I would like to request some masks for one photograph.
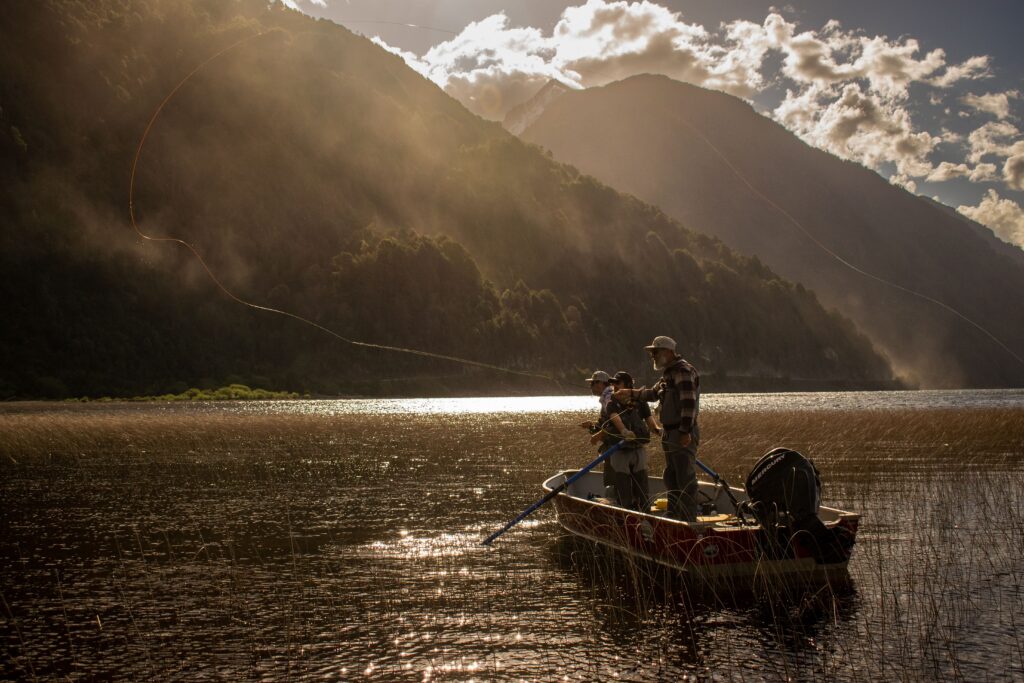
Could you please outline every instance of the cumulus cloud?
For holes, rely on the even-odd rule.
[[[293,10],[302,11],[303,0],[281,0],[279,1],[286,7]],[[310,4],[322,7],[326,7],[326,0],[304,0]]]
[[[986,157],[993,157],[1004,160],[1002,179],[1010,189],[1024,190],[1024,139],[1021,139],[1021,133],[1015,125],[1005,121],[997,122],[989,122],[971,132],[968,136],[969,154],[968,161],[976,164]]]
[[[996,173],[997,168],[995,164],[989,163],[980,163],[972,168],[964,163],[955,164],[948,161],[943,161],[931,171],[926,180],[930,182],[944,182],[957,178],[964,177],[973,182],[986,182],[999,179]]]
[[[833,87],[812,87],[799,94],[791,92],[774,112],[776,118],[811,144],[845,158],[855,160],[871,168],[878,169],[887,162],[894,164],[898,175],[909,177],[927,176],[933,169],[927,157],[943,139],[927,132],[915,130],[909,112],[901,106],[879,95],[865,92],[858,83],[848,83],[837,93]]]
[[[1008,156],[1010,147],[1009,139],[1021,133],[1014,125],[1007,122],[989,122],[969,133],[968,138],[970,152],[968,156],[968,161],[975,163],[979,162],[983,157],[991,155],[1002,156]]]
[[[1017,190],[1024,191],[1024,140],[1015,143],[1007,149],[1008,157],[1005,162],[1003,168],[1003,178],[1008,187]]]
[[[988,227],[1003,240],[1024,248],[1024,209],[1012,200],[1000,198],[995,190],[989,189],[978,206],[959,206],[957,210],[962,214]]]
[[[943,49],[923,50],[916,39],[865,35],[830,21],[818,30],[803,30],[774,9],[760,23],[740,20],[709,28],[686,21],[682,15],[650,0],[587,0],[586,4],[565,8],[550,34],[533,27],[513,27],[505,14],[496,14],[466,26],[456,37],[437,45],[421,56],[389,48],[473,111],[487,118],[502,119],[508,110],[527,99],[552,78],[572,88],[599,86],[640,73],[652,73],[750,98],[781,76],[789,87],[784,101],[777,106],[773,116],[809,143],[877,170],[891,163],[898,176],[909,178],[990,178],[990,163],[978,168],[979,158],[964,168],[953,162],[935,167],[928,159],[941,141],[956,142],[953,133],[931,134],[914,126],[908,101],[909,86],[916,82],[934,90],[990,75],[988,57],[973,57],[960,64],[948,64]],[[763,72],[769,54],[782,57],[781,72],[766,78]],[[1019,178],[1019,163],[1015,160],[1005,173]]]
[[[966,94],[961,98],[961,102],[975,110],[992,114],[996,116],[1000,120],[1008,118],[1010,114],[1010,100],[1020,98],[1020,92],[1015,90],[1011,90],[1000,93],[989,93],[982,95],[977,95],[970,93]]]
[[[421,56],[392,49],[416,69],[483,117],[498,119],[552,78],[574,88],[597,86],[642,73],[654,73],[744,96],[754,95],[763,85],[761,67],[766,48],[760,25],[736,21],[712,36],[703,26],[682,21],[681,15],[653,2],[590,0],[584,5],[566,8],[549,36],[534,27],[513,27],[503,12],[467,25],[454,39],[438,44]]]
[[[467,25],[458,35],[417,56],[377,41],[482,117],[500,120],[512,108],[530,98],[552,79],[572,88],[599,86],[640,73],[655,73],[748,98],[764,92],[769,84],[785,87],[786,95],[770,114],[810,144],[889,175],[891,181],[916,192],[917,181],[944,182],[962,178],[975,183],[1004,181],[1009,188],[1024,189],[1024,145],[1010,113],[1019,91],[947,94],[953,87],[992,77],[990,57],[981,55],[950,64],[943,48],[924,49],[914,37],[891,38],[848,29],[834,20],[811,30],[787,19],[782,10],[771,9],[761,22],[739,20],[708,27],[687,21],[683,15],[651,0],[591,0],[564,9],[552,31],[513,25],[503,12]],[[978,115],[997,117],[965,136],[940,126],[956,116],[969,120]],[[918,108],[930,102],[933,107],[943,107],[947,118],[930,131],[915,124]],[[946,159],[936,164],[931,157],[942,144]],[[956,99],[964,110],[951,113],[948,104]],[[765,73],[769,65],[778,65],[775,73]],[[308,0],[280,0],[290,4]]]
[[[929,80],[931,84],[941,88],[947,88],[962,80],[973,80],[991,77],[989,56],[973,56],[961,64],[949,66],[942,75]]]
[[[762,69],[766,55],[773,50],[783,56],[782,74],[802,87],[830,85],[863,79],[869,91],[891,98],[904,98],[909,83],[939,78],[948,83],[981,75],[978,66],[946,66],[944,50],[936,49],[922,55],[916,39],[891,40],[883,36],[865,36],[843,30],[837,21],[828,22],[820,31],[801,31],[777,12],[770,12],[761,24],[740,19],[709,30],[698,24],[685,22],[681,14],[649,0],[588,0],[585,4],[566,8],[549,36],[532,27],[513,27],[503,12],[470,24],[457,36],[419,56],[398,52],[414,67],[484,116],[497,119],[516,103],[517,94],[552,78],[575,87],[598,86],[639,73],[655,73],[749,98],[765,86]],[[987,57],[980,65],[987,68]]]

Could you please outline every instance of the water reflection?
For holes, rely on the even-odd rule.
[[[702,410],[765,412],[797,410],[878,410],[911,409],[1024,407],[1024,389],[948,390],[864,392],[798,392],[781,394],[761,393],[705,394],[702,398]],[[593,396],[537,396],[533,397],[481,397],[471,398],[302,400],[254,402],[239,405],[246,411],[267,414],[310,414],[326,416],[351,415],[459,415],[544,414],[592,410],[596,402]]]
[[[719,406],[707,412],[705,458],[736,482],[765,448],[782,441],[808,451],[824,472],[826,502],[865,515],[850,567],[851,588],[798,586],[787,591],[711,592],[566,539],[549,511],[542,511],[486,549],[478,543],[541,495],[539,483],[554,472],[594,457],[576,424],[579,414],[594,412],[594,398],[551,398],[567,408],[531,412],[515,398],[478,412],[443,402],[420,413],[332,401],[276,404],[0,407],[0,590],[8,607],[0,617],[0,639],[8,656],[0,662],[0,678],[258,678],[406,680],[665,680],[687,676],[722,680],[1023,678],[1018,629],[1024,606],[1024,459],[1019,408],[975,408],[951,421],[949,408],[878,411],[798,410],[757,412]],[[761,407],[783,399],[756,395]],[[970,405],[994,400],[983,391]]]

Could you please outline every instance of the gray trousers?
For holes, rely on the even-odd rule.
[[[604,463],[604,481],[606,497],[622,507],[645,512],[649,511],[648,464],[646,449],[642,447],[628,450],[620,450],[610,456]]]
[[[665,454],[666,466],[664,473],[664,481],[667,491],[669,517],[686,521],[696,521],[698,509],[697,498],[698,485],[696,478],[696,458],[699,441],[699,428],[694,424],[691,434],[692,440],[686,448],[680,445],[683,435],[678,429],[666,430],[662,438],[662,446]]]

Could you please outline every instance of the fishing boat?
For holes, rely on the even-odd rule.
[[[819,487],[808,495],[816,499],[795,503],[794,475],[781,467],[770,473],[762,465],[771,462],[771,451],[747,479],[747,488],[774,486],[779,494],[766,505],[754,506],[745,489],[728,486],[724,481],[698,481],[700,514],[694,523],[668,518],[664,480],[655,477],[649,480],[650,509],[635,511],[616,506],[606,499],[602,473],[590,470],[575,478],[579,470],[562,471],[542,483],[549,495],[563,487],[553,498],[558,522],[569,533],[695,577],[718,579],[753,577],[789,577],[827,578],[844,576],[859,524],[859,514],[818,505]],[[784,509],[802,507],[811,514],[795,515]],[[782,466],[783,458],[777,457],[775,463]],[[814,469],[815,485],[820,486]]]

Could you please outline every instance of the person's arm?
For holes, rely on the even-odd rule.
[[[663,383],[660,381],[650,388],[644,387],[631,390],[632,392],[631,397],[636,400],[640,400],[648,403],[657,402],[659,399],[659,392]]]
[[[657,435],[661,433],[661,429],[657,422],[653,416],[649,414],[646,418],[646,423],[652,435]]]
[[[642,401],[648,403],[659,401],[659,393],[661,389],[663,381],[659,381],[651,388],[642,387],[635,389],[623,388],[614,392],[613,397],[617,400],[624,402],[631,400]]]
[[[692,430],[697,414],[698,401],[697,384],[698,380],[696,371],[693,367],[679,370],[676,378],[676,389],[678,393],[680,409],[679,431],[684,434],[689,434]]]
[[[678,369],[674,379],[680,407],[679,424],[678,428],[682,437],[679,445],[684,447],[689,445],[692,440],[691,434],[696,418],[698,406],[698,377],[695,369],[691,367]]]

